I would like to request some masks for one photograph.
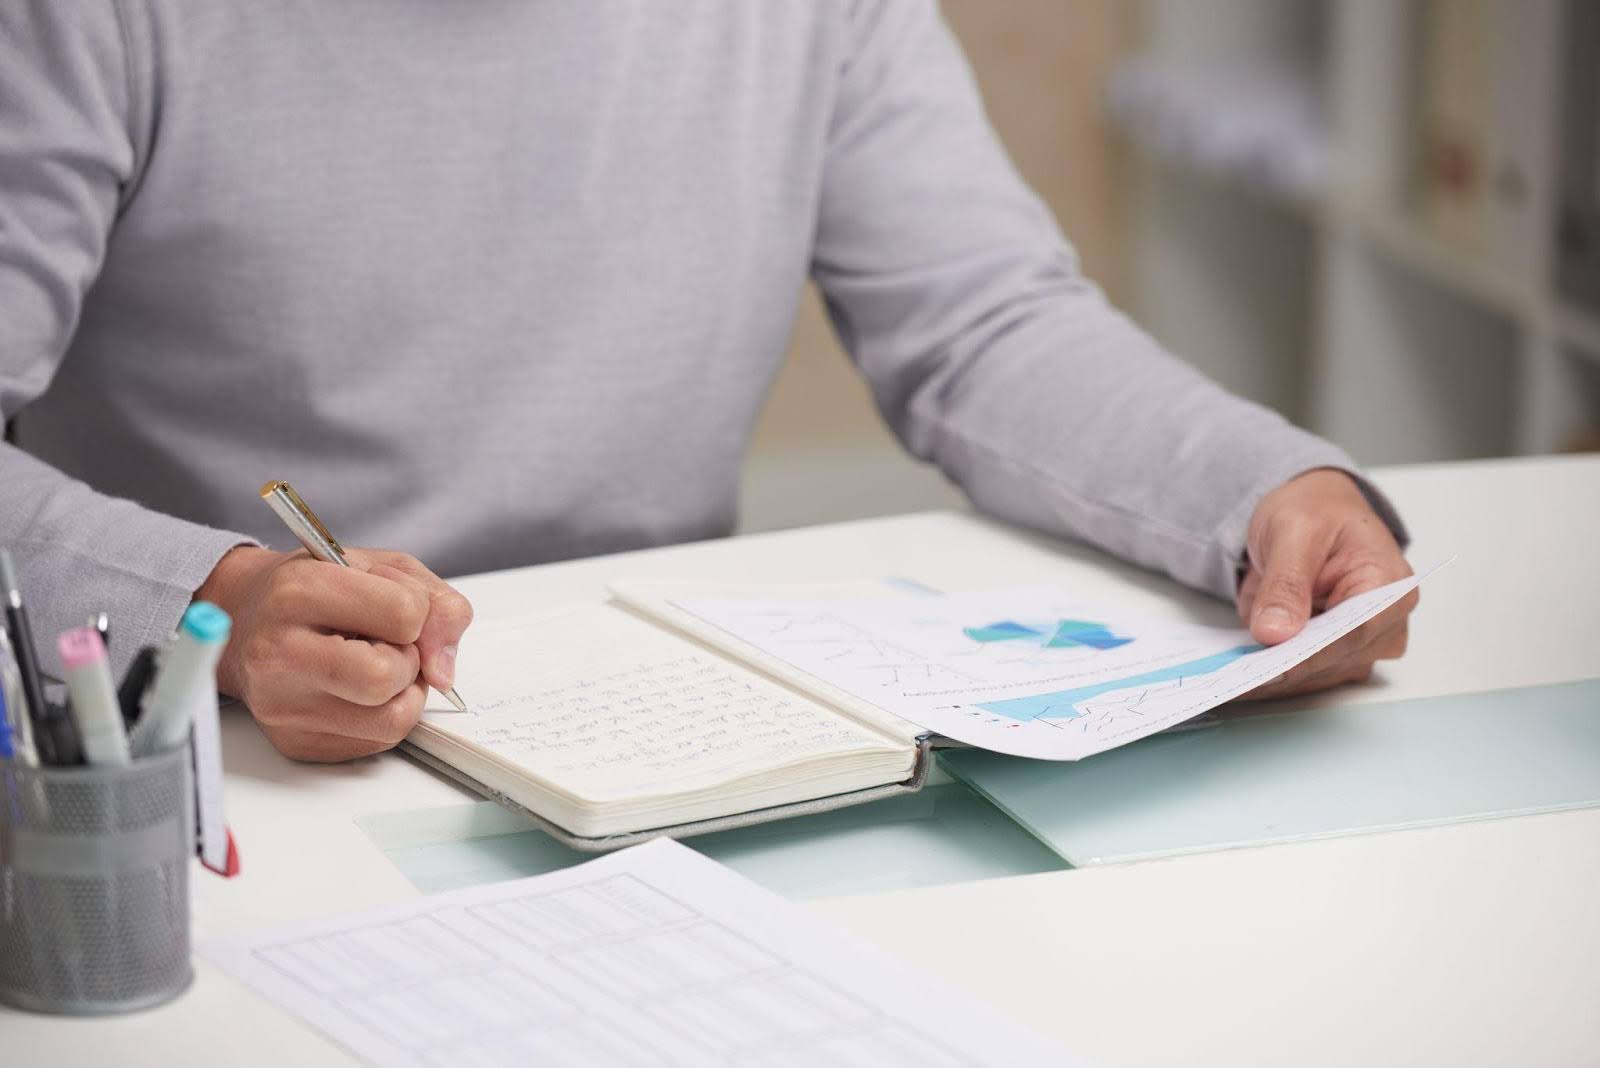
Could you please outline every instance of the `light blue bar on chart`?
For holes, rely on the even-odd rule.
[[[972,750],[943,753],[939,760],[953,776],[978,790],[1072,865],[1084,866],[1313,838],[1600,805],[1600,678],[1557,685],[1246,716],[1203,729],[1162,734],[1074,763],[1037,761]]]

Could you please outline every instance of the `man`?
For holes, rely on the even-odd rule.
[[[929,0],[673,0],[474,0],[446,5],[418,0],[0,0],[0,411],[8,423],[0,538],[19,554],[44,631],[108,609],[118,622],[120,654],[169,630],[193,595],[219,602],[237,623],[219,678],[290,757],[337,761],[390,747],[417,719],[427,684],[449,686],[469,606],[417,558],[447,575],[721,534],[734,525],[738,464],[808,274],[819,283],[839,332],[908,449],[939,464],[988,513],[1102,547],[1232,598],[1260,641],[1288,638],[1316,607],[1406,574],[1397,520],[1338,450],[1203,380],[1107,307],[995,142],[959,53]],[[291,478],[347,538],[417,553],[356,553],[352,572],[258,547],[282,536],[253,491],[267,477]],[[1276,684],[1278,693],[1365,678],[1375,660],[1403,652],[1408,601]]]

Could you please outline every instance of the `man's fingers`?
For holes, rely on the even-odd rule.
[[[1337,580],[1327,596],[1326,605],[1331,608],[1357,595],[1410,576],[1414,573],[1404,558],[1397,555],[1386,558],[1364,553],[1362,558],[1351,560],[1340,568]],[[1414,588],[1401,603],[1406,613],[1414,609],[1420,595]]]
[[[430,684],[443,691],[454,685],[455,663],[460,640],[473,618],[472,607],[467,599],[414,558],[400,553],[374,553],[373,574],[404,575],[419,583],[427,593],[430,603],[429,613],[416,642],[421,653],[423,674]]]
[[[298,701],[287,701],[269,709],[252,710],[263,724],[274,732],[305,732],[334,735],[364,743],[363,754],[390,748],[402,741],[420,718],[426,700],[427,686],[419,680],[378,706],[368,706],[325,695]]]
[[[1403,658],[1408,646],[1408,626],[1403,617],[1397,626],[1392,628],[1371,645],[1369,654],[1373,660],[1389,660]]]
[[[384,751],[389,746],[362,739],[356,739],[323,732],[271,725],[263,721],[262,729],[276,749],[291,760],[314,763],[334,763],[350,761]]]
[[[308,559],[284,564],[274,581],[269,596],[273,599],[277,617],[334,632],[353,634],[399,645],[416,642],[428,618],[430,602],[426,591],[412,579],[397,583],[394,579]]]
[[[1327,672],[1315,666],[1313,659],[1297,665],[1288,672],[1241,695],[1235,700],[1248,701],[1260,701],[1271,700],[1301,692],[1310,681]]]
[[[1237,606],[1240,619],[1248,626],[1252,617],[1256,598],[1260,588],[1260,572],[1253,566],[1249,566],[1240,582],[1237,594]]]
[[[325,720],[336,732],[351,737],[368,739],[389,748],[403,740],[420,719],[426,701],[427,686],[419,679],[382,705],[371,707],[330,699],[325,710]]]
[[[1349,632],[1325,649],[1323,653],[1334,652],[1342,659],[1361,653],[1373,659],[1393,658],[1388,655],[1375,655],[1370,651],[1377,649],[1386,642],[1392,643],[1398,639],[1399,651],[1392,655],[1397,656],[1404,652],[1410,607],[1413,602],[1403,598]]]
[[[1257,701],[1270,700],[1320,691],[1342,683],[1351,675],[1358,674],[1363,667],[1370,674],[1371,665],[1360,662],[1343,661],[1331,664],[1321,663],[1313,658],[1298,665],[1284,675],[1241,696],[1239,700]]]
[[[1248,624],[1253,637],[1264,644],[1275,645],[1293,636],[1300,631],[1311,614],[1316,583],[1328,555],[1330,532],[1308,522],[1288,522],[1278,526],[1258,549],[1252,545],[1251,554],[1261,573],[1260,585],[1254,597]]]
[[[1318,691],[1351,682],[1364,682],[1369,680],[1376,661],[1398,658],[1404,654],[1408,639],[1405,619],[1403,615],[1380,631],[1364,633],[1364,629],[1384,617],[1380,616],[1296,665],[1286,674],[1243,695],[1243,700],[1267,700]]]
[[[399,645],[301,630],[285,638],[291,645],[289,652],[297,663],[304,664],[303,681],[318,690],[356,705],[375,707],[388,702],[416,680],[419,674],[419,655],[414,645]]]

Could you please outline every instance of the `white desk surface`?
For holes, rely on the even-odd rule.
[[[1206,1064],[1600,1065],[1600,810],[1583,810],[811,902],[806,906],[1103,1065]],[[1414,563],[1458,552],[1462,559],[1425,589],[1408,658],[1385,668],[1373,686],[1336,695],[1342,701],[1421,696],[1600,676],[1600,458],[1555,458],[1396,468],[1376,473],[1412,526]],[[930,513],[791,531],[510,571],[461,581],[482,620],[565,599],[597,599],[612,578],[672,576],[773,581],[902,574],[948,589],[1051,579],[1075,585],[1087,598],[1226,621],[1229,609],[1080,548],[1022,536],[968,515]],[[415,890],[352,822],[361,814],[467,801],[467,794],[394,755],[331,769],[294,765],[278,757],[244,716],[225,723],[229,816],[240,845],[245,874],[230,882],[196,871],[196,938],[415,896]],[[0,1055],[8,1065],[351,1064],[340,1049],[199,961],[196,986],[170,1007],[132,1017],[78,1021],[0,1011]]]

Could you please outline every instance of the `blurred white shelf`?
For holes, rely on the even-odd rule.
[[[1136,144],[1152,155],[1297,206],[1317,203],[1325,193],[1329,179],[1329,132],[1315,83],[1309,75],[1277,65],[1229,66],[1179,65],[1158,56],[1142,56],[1125,62],[1113,75],[1106,89],[1106,106],[1111,116]]]
[[[1397,211],[1357,209],[1349,212],[1353,227],[1360,238],[1394,261],[1449,292],[1519,320],[1534,318],[1538,301],[1536,291],[1526,278],[1517,278],[1473,251],[1452,247],[1421,227],[1414,218]]]
[[[1561,303],[1557,307],[1555,314],[1555,332],[1558,339],[1574,348],[1600,367],[1600,314]]]
[[[1534,335],[1549,336],[1600,363],[1600,315],[1574,305],[1540,283],[1540,276],[1531,274],[1518,275],[1499,264],[1488,261],[1482,252],[1457,248],[1428,232],[1412,217],[1395,211],[1355,211],[1348,214],[1361,239],[1400,265],[1462,299],[1511,317]]]
[[[1484,119],[1495,153],[1484,163],[1514,161],[1520,194],[1488,205],[1474,246],[1444,240],[1406,202],[1414,160],[1413,99],[1419,79],[1415,33],[1422,0],[1142,0],[1143,48],[1106,85],[1107,112],[1136,148],[1130,309],[1160,340],[1220,380],[1333,438],[1366,463],[1386,463],[1549,451],[1600,432],[1600,315],[1559,298],[1554,283],[1557,126],[1564,0],[1482,0],[1493,52]]]

